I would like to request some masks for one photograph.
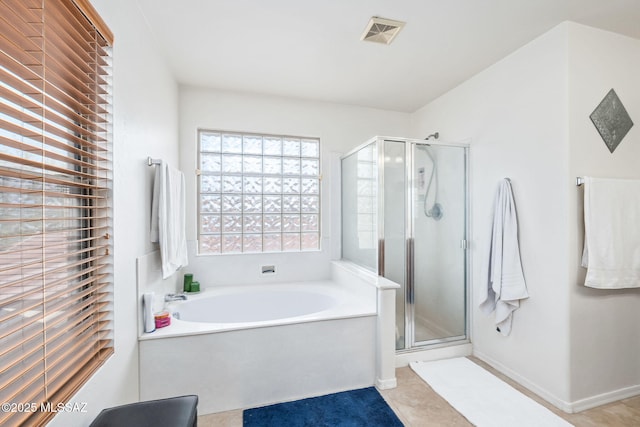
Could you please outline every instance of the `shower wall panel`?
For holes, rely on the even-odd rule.
[[[377,271],[377,178],[377,151],[375,143],[371,143],[342,159],[342,258],[367,268],[373,271]]]

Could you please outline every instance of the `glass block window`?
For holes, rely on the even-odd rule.
[[[264,135],[220,131],[200,130],[198,134],[199,152],[198,211],[199,254],[221,254],[300,251],[320,250],[320,141],[316,138]]]

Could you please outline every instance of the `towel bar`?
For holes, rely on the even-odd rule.
[[[159,165],[161,164],[161,159],[154,159],[150,157],[148,157],[148,166]]]

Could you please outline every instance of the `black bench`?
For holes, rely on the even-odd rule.
[[[187,395],[178,397],[140,402],[104,409],[91,424],[90,427],[197,427],[197,410],[198,396],[194,395]]]

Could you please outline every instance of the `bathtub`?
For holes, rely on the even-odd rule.
[[[206,290],[198,295],[188,295],[188,300],[172,302],[166,306],[171,311],[175,328],[157,330],[157,336],[172,336],[185,334],[197,334],[263,327],[340,318],[376,315],[375,292],[361,293],[343,288],[329,281],[248,286],[222,287]]]
[[[235,323],[260,323],[285,319],[292,319],[325,311],[330,309],[339,302],[339,299],[327,294],[324,289],[316,290],[310,290],[308,285],[294,285],[282,288],[271,286],[267,289],[255,288],[249,291],[243,288],[236,288],[228,293],[218,292],[214,295],[173,304],[171,310],[174,318],[189,322],[220,323],[224,324]]]
[[[374,385],[384,388],[395,385],[395,371],[381,374],[380,333],[380,285],[354,276],[337,263],[334,278],[325,281],[209,288],[197,295],[189,295],[187,301],[177,301],[167,305],[173,316],[171,325],[139,337],[140,363],[140,398],[144,400],[196,393],[199,397],[199,413],[204,414],[263,405]],[[387,349],[392,356],[394,341],[393,332],[388,332]],[[393,306],[394,294],[389,294],[387,307]],[[392,383],[379,382],[385,374]],[[395,291],[390,281],[385,289]]]

